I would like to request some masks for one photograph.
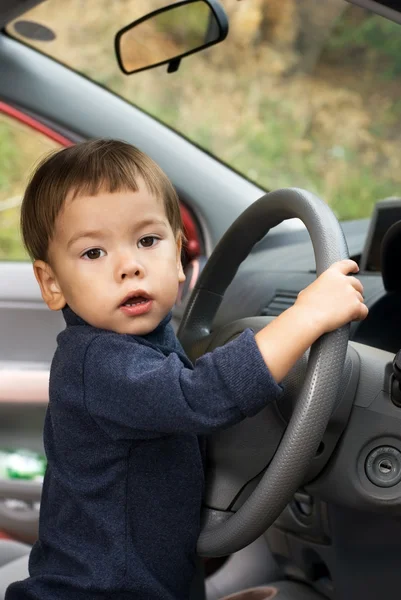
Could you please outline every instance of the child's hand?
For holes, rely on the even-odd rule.
[[[359,272],[358,264],[351,260],[343,260],[335,263],[318,277],[315,281],[300,293],[294,306],[303,311],[307,320],[317,326],[323,333],[331,331],[353,320],[363,320],[368,315],[368,309],[364,303],[362,283],[354,277],[347,274]]]
[[[360,281],[347,274],[359,272],[358,264],[351,260],[344,260],[334,264],[299,294],[295,304],[284,312],[256,334],[255,339],[263,358],[271,373],[277,382],[281,381],[299,358],[322,334],[336,329],[353,320],[362,320],[367,316],[368,310],[363,300],[363,287]]]

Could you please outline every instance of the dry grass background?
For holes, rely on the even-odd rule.
[[[326,0],[318,3],[313,0],[222,0],[230,19],[230,34],[225,42],[183,61],[177,74],[169,75],[163,67],[127,77],[118,70],[113,51],[114,35],[118,29],[153,9],[167,4],[164,0],[49,0],[25,15],[57,32],[55,42],[36,44],[37,48],[87,75],[178,130],[267,189],[289,186],[304,187],[322,196],[342,219],[368,216],[376,199],[398,192],[401,184],[400,154],[401,112],[397,99],[399,82],[383,79],[375,61],[359,63],[352,57],[326,48],[339,19],[363,15],[362,9],[349,7],[343,0]],[[16,165],[13,177],[0,178],[0,199],[19,192],[28,167],[38,154],[38,149],[33,145],[24,152],[24,156],[12,159]],[[0,256],[20,256],[19,245],[2,243],[5,217],[16,223],[16,209],[0,214]],[[21,145],[20,134],[5,133],[8,127],[0,122],[0,148]]]

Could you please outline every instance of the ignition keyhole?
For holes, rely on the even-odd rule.
[[[392,468],[392,464],[389,459],[385,459],[379,462],[379,469],[383,474],[387,474],[391,472]]]

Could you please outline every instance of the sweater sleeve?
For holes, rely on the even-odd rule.
[[[234,424],[246,417],[256,414],[270,401],[278,397],[282,389],[275,381],[266,366],[258,348],[252,330],[246,330],[238,338],[198,359],[193,369],[186,368],[176,353],[165,356],[154,348],[140,344],[133,344],[122,337],[100,335],[91,342],[86,353],[84,368],[84,390],[86,407],[94,420],[113,439],[147,438],[176,433],[208,434],[220,428]]]

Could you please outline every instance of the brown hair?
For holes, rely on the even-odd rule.
[[[172,184],[165,173],[152,159],[135,147],[123,141],[106,139],[96,139],[83,142],[56,152],[42,160],[35,171],[25,191],[21,209],[21,228],[24,244],[32,259],[47,260],[48,245],[54,233],[55,221],[67,197],[72,194],[72,199],[84,194],[95,195],[102,191],[111,193],[126,190],[137,192],[139,188],[138,179],[143,180],[149,192],[164,201],[166,214],[175,236],[182,235],[182,224],[178,197]]]

